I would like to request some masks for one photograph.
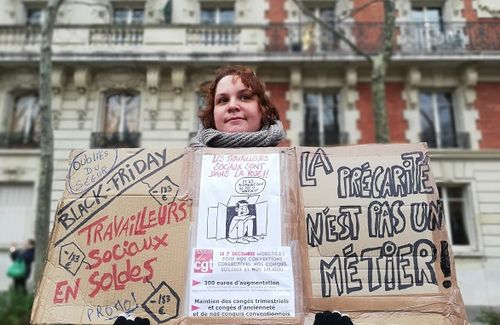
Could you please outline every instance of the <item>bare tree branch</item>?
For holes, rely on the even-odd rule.
[[[368,61],[372,63],[372,59],[369,54],[368,54],[363,51],[340,31],[335,29],[335,28],[321,19],[315,16],[310,10],[306,8],[300,0],[292,0],[300,9],[304,14],[312,19],[322,27],[332,33],[337,37],[346,43],[354,52],[363,57]]]

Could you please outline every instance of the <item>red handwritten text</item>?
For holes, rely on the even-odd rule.
[[[168,245],[167,239],[168,235],[167,232],[160,237],[156,235],[152,237],[142,239],[142,244],[138,244],[135,242],[124,241],[122,244],[115,244],[111,249],[105,250],[101,253],[101,249],[94,249],[90,251],[88,255],[90,259],[95,260],[95,262],[89,266],[90,269],[96,269],[103,263],[105,264],[111,261],[118,261],[125,257],[132,257],[142,252],[147,250],[151,250],[155,251],[161,247],[167,247]]]
[[[177,223],[184,221],[187,217],[186,202],[172,202],[167,205],[163,205],[156,209],[149,209],[145,207],[136,214],[129,216],[119,216],[115,215],[111,221],[106,226],[105,223],[109,217],[108,215],[102,217],[84,227],[78,231],[79,235],[86,234],[86,244],[89,245],[100,242],[107,241],[111,241],[115,238],[136,235],[145,235],[148,229],[166,224]]]
[[[56,284],[55,291],[53,299],[53,303],[56,304],[67,303],[69,300],[70,295],[75,301],[79,290],[80,278],[78,278],[73,288],[69,285],[67,280],[61,281],[57,283]]]
[[[99,271],[95,271],[89,278],[89,283],[93,288],[89,295],[90,297],[94,297],[101,291],[115,290],[115,291],[124,289],[126,284],[130,282],[141,282],[145,283],[151,280],[154,272],[153,270],[152,263],[156,261],[158,257],[154,257],[145,261],[142,265],[132,265],[130,259],[126,259],[126,269],[120,272],[117,265],[113,263],[111,272],[106,272],[100,273]]]

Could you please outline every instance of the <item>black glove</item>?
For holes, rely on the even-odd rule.
[[[150,323],[149,319],[145,318],[136,317],[134,320],[128,320],[123,316],[119,316],[115,321],[113,325],[150,325]]]
[[[343,315],[337,312],[334,312],[327,311],[320,313],[316,313],[315,318],[314,325],[353,325],[352,321],[351,320],[347,315]]]

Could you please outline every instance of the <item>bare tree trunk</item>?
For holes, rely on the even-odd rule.
[[[377,143],[388,143],[390,140],[387,119],[385,84],[387,68],[392,55],[393,43],[393,33],[395,25],[395,16],[394,3],[390,0],[384,0],[384,14],[383,37],[382,51],[373,58],[372,65],[372,71],[371,82],[372,88],[374,121],[375,125],[375,139]]]
[[[41,154],[38,183],[35,228],[35,239],[36,243],[35,258],[35,278],[36,284],[41,277],[46,256],[48,245],[50,217],[53,168],[53,136],[51,106],[51,98],[52,50],[51,51],[53,32],[57,12],[63,0],[48,0],[44,19],[42,23],[39,74],[39,92],[41,123]]]
[[[381,53],[374,57],[372,67],[371,84],[373,112],[374,116],[375,132],[375,141],[378,143],[389,143],[389,133],[387,120],[385,86],[385,80],[387,67],[386,63],[383,59]]]

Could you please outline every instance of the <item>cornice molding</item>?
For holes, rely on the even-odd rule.
[[[459,149],[429,149],[428,153],[432,160],[500,160],[500,149],[469,150]]]

